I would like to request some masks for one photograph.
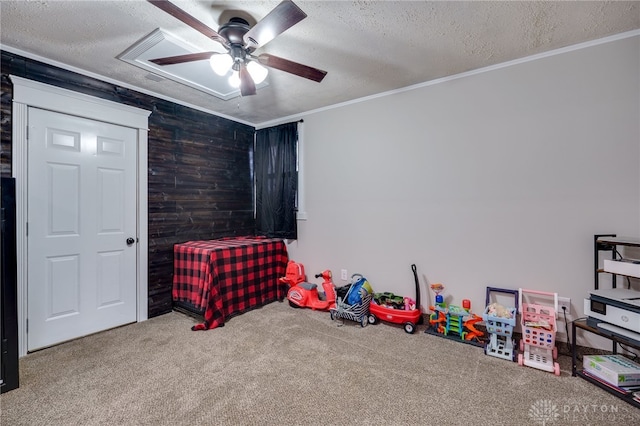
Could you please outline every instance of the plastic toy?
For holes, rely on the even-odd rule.
[[[358,274],[352,275],[352,282],[344,298],[338,297],[334,306],[329,310],[331,319],[334,320],[338,318],[346,319],[360,323],[361,327],[365,327],[368,323],[370,303],[373,296],[370,284],[365,278]],[[350,300],[358,301],[355,303],[349,303]],[[357,297],[352,296],[357,292]],[[345,323],[343,321],[341,325]]]
[[[479,341],[484,336],[484,332],[481,331],[475,328],[475,324],[482,321],[482,317],[475,314],[471,314],[463,323],[463,327],[462,338],[468,341]],[[467,299],[466,302],[470,302]]]
[[[324,292],[324,298],[321,297],[317,288],[317,284],[306,282],[300,282],[290,288],[287,294],[290,306],[297,308],[309,308],[316,310],[327,311],[335,306],[336,298],[336,293],[335,286],[332,280],[332,274],[330,270],[325,270],[320,274],[316,274],[315,278],[323,277],[323,281],[322,285]]]
[[[411,266],[414,276],[416,296],[416,301],[407,297],[401,298],[405,309],[396,309],[379,304],[375,300],[370,302],[368,320],[370,324],[377,324],[380,320],[398,324],[403,324],[405,332],[409,334],[413,334],[416,328],[416,324],[422,323],[422,313],[420,307],[420,292],[416,266],[417,265],[413,264]]]
[[[306,281],[306,277],[303,264],[290,260],[287,265],[285,276],[278,279],[281,283],[288,284],[291,288],[299,283]]]
[[[519,289],[519,302],[521,313],[522,338],[520,342],[520,352],[518,356],[518,365],[524,365],[554,373],[556,377],[560,375],[560,367],[558,363],[553,361],[557,358],[557,349],[555,345],[556,321],[558,298],[556,293]],[[534,295],[553,298],[554,306],[549,306],[525,302],[527,294],[531,297]]]
[[[441,293],[444,289],[443,284],[431,284],[431,288],[436,294],[435,303],[428,308],[432,311],[429,317],[429,321],[425,333],[436,335],[459,341],[477,346],[484,346],[484,333],[474,326],[483,319],[479,316],[471,313],[471,302],[467,299],[463,300],[463,307],[452,305],[447,306]]]
[[[518,296],[519,292],[515,290],[487,287],[486,294],[486,307],[482,316],[485,322],[487,331],[490,335],[489,341],[484,349],[485,354],[512,361],[516,361],[516,353],[513,336],[513,331],[516,321],[516,316],[518,308]],[[513,294],[515,301],[515,307],[508,308],[496,303],[490,303],[490,296],[492,292],[497,292]]]
[[[404,309],[407,311],[416,309],[416,302],[412,299],[408,297],[404,297],[403,302],[404,300]]]
[[[441,292],[444,291],[444,286],[440,283],[435,283],[430,285],[430,287],[434,292],[436,295],[435,300],[437,305],[439,303],[438,301],[439,299],[441,303],[443,302],[443,298],[441,297],[439,298]]]
[[[377,305],[392,309],[396,309],[405,310],[405,298],[390,292],[385,292],[381,293],[375,293],[371,303],[375,302]]]
[[[343,300],[347,303],[351,305],[355,305],[361,302],[362,298],[360,288],[363,288],[368,294],[373,294],[373,290],[370,284],[366,278],[360,274],[353,274],[351,278],[351,282],[349,290],[347,294]]]

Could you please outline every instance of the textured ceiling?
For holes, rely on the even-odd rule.
[[[257,95],[223,100],[171,80],[153,81],[148,72],[116,58],[131,46],[159,27],[200,50],[220,50],[218,44],[143,0],[117,1],[19,1],[1,0],[0,5],[0,44],[7,50],[64,64],[136,88],[247,123],[257,125],[301,113],[568,46],[640,28],[640,1],[606,1],[585,2],[525,1],[478,2],[444,1],[295,1],[309,16],[255,52],[272,54],[328,71],[326,78],[318,83],[276,70],[269,71],[268,86],[259,89]],[[215,30],[227,20],[231,10],[245,11],[258,22],[280,1],[174,1],[177,5]]]

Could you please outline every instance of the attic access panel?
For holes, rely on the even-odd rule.
[[[228,100],[241,95],[240,90],[229,85],[228,80],[231,72],[224,76],[217,75],[211,68],[207,60],[163,66],[154,64],[149,60],[165,57],[201,52],[202,49],[192,45],[159,28],[134,44],[116,58],[143,69],[151,73],[185,85],[212,95],[224,100]],[[256,85],[257,89],[268,86],[267,80]],[[222,46],[219,51],[224,52]]]

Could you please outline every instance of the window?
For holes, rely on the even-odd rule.
[[[256,234],[260,235],[290,239],[297,239],[296,212],[298,181],[298,122],[293,122],[256,131],[254,158],[256,201]]]

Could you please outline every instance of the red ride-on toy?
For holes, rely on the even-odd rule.
[[[324,298],[321,297],[317,288],[317,284],[306,282],[300,282],[291,287],[286,295],[291,307],[298,308],[310,308],[314,310],[326,311],[335,306],[336,296],[335,286],[332,280],[332,274],[330,270],[325,270],[320,274],[316,274],[315,278],[323,277],[323,281],[322,285],[324,292]]]
[[[418,279],[416,265],[412,263],[411,267],[414,275],[416,295],[415,305],[414,309],[405,310],[401,309],[395,309],[383,306],[378,304],[372,300],[369,307],[369,315],[368,320],[370,324],[375,324],[381,320],[384,321],[397,324],[403,324],[405,332],[409,334],[414,334],[416,327],[416,325],[422,323],[422,312],[420,308],[420,296],[419,281]]]
[[[290,260],[287,265],[285,277],[278,278],[280,282],[287,284],[291,287],[297,284],[306,280],[305,270],[303,265],[292,260]]]

